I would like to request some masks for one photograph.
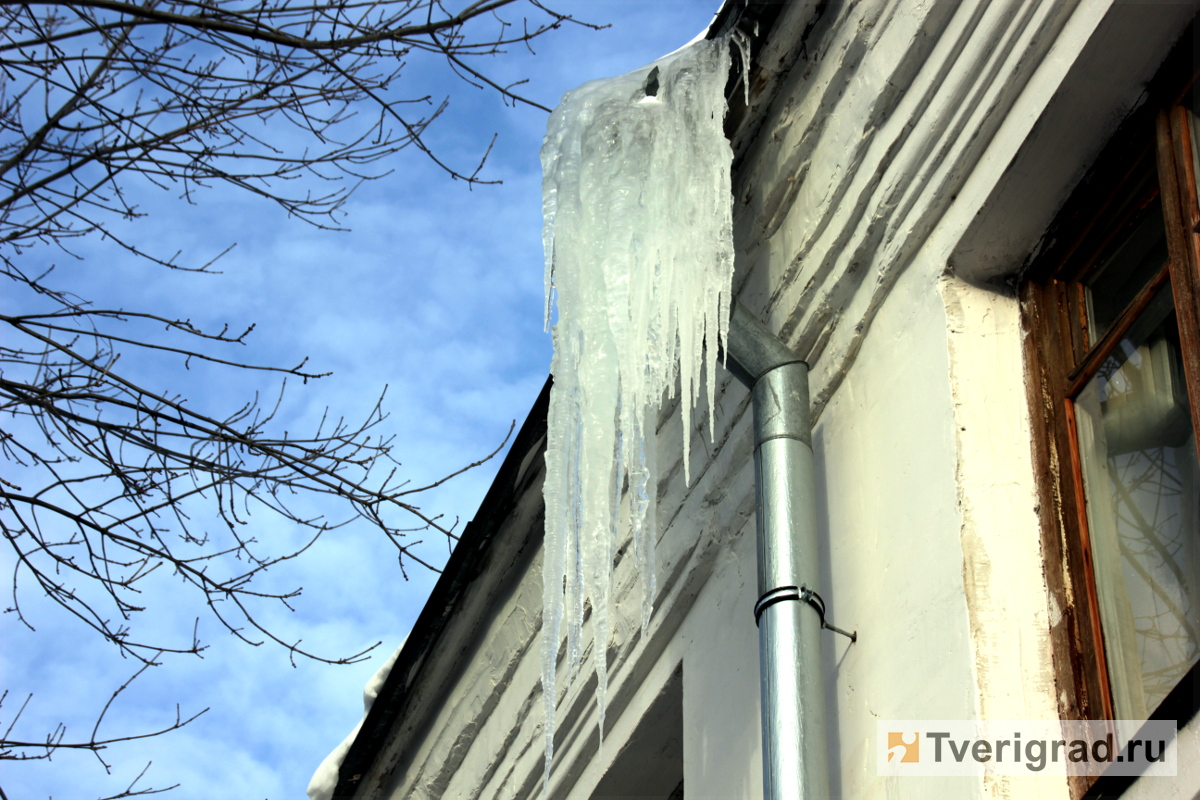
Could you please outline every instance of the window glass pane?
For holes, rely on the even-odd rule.
[[[1200,480],[1170,287],[1165,286],[1075,400],[1076,422],[1087,505],[1088,523],[1114,707],[1117,719],[1146,719],[1200,656]]]
[[[1200,180],[1200,121],[1193,110],[1189,108],[1188,115],[1188,123],[1192,156],[1193,174]],[[1200,196],[1196,199],[1200,200]]]
[[[1156,198],[1134,230],[1116,251],[1085,279],[1087,302],[1089,338],[1091,345],[1095,345],[1120,313],[1168,260],[1161,202]]]

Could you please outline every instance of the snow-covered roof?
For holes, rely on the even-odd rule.
[[[342,759],[334,797],[350,797],[387,744],[394,731],[402,725],[416,725],[421,715],[413,709],[438,702],[438,681],[447,679],[470,653],[478,623],[495,604],[495,598],[506,591],[508,581],[522,574],[540,544],[542,532],[540,491],[530,491],[542,472],[550,384],[548,380],[517,436],[474,518],[468,523],[422,611]]]

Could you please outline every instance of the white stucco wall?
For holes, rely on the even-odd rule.
[[[961,719],[975,716],[977,699],[969,655],[969,632],[964,590],[955,476],[955,442],[946,350],[945,320],[934,275],[914,269],[903,274],[882,309],[855,362],[825,410],[815,434],[829,540],[830,577],[827,592],[832,618],[857,630],[860,640],[850,647],[837,637],[827,636],[825,644],[836,654],[829,676],[837,703],[830,720],[835,752],[840,756],[844,797],[927,797],[944,793],[943,779],[891,779],[890,785],[875,774],[877,719]],[[956,797],[979,796],[961,780],[954,780]]]
[[[752,521],[728,550],[722,554],[712,576],[678,634],[684,652],[685,780],[686,797],[698,800],[716,800],[728,797],[762,797],[762,783],[758,640],[752,610],[757,597],[756,554]]]
[[[1200,795],[1200,717],[1196,717],[1180,732],[1175,743],[1178,772],[1177,777],[1142,777],[1122,796],[1122,800],[1196,800]]]

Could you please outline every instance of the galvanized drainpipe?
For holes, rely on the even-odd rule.
[[[825,622],[818,586],[819,573],[808,367],[754,315],[735,301],[728,334],[728,367],[752,392],[755,446],[756,508],[759,596],[754,612],[759,627],[764,785],[764,800],[821,800],[830,796],[820,635]]]

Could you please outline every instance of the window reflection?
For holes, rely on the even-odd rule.
[[[1075,400],[1076,422],[1087,507],[1088,525],[1116,718],[1145,720],[1200,656],[1200,537],[1198,468],[1170,288],[1165,286]]]
[[[1161,201],[1156,197],[1141,219],[1120,246],[1085,280],[1089,337],[1093,345],[1101,338],[1121,312],[1148,281],[1168,261]]]

